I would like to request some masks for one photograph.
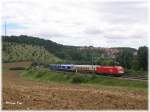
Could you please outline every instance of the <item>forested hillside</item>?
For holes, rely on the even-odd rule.
[[[144,46],[139,47],[139,49],[137,50],[133,48],[125,47],[109,48],[105,48],[89,46],[77,46],[79,47],[71,46],[67,46],[55,43],[55,42],[48,40],[38,38],[29,36],[22,35],[20,36],[2,36],[3,48],[3,62],[20,61],[30,60],[35,62],[52,63],[66,63],[81,64],[85,64],[106,65],[120,65],[127,69],[142,70],[146,70],[147,72],[148,62],[148,47]]]
[[[67,54],[71,54],[71,52],[75,50],[75,47],[68,46],[64,46],[60,44],[58,44],[49,40],[46,40],[34,37],[22,35],[20,36],[5,36],[7,37],[3,36],[2,39],[2,41],[5,42],[14,42],[22,44],[26,44],[31,45],[41,46],[43,47],[50,52],[63,59],[69,58],[69,55]]]
[[[13,42],[21,44],[26,44],[36,46],[41,46],[47,50],[49,52],[53,54],[61,59],[65,61],[65,63],[69,63],[86,64],[91,64],[93,60],[94,65],[95,64],[108,65],[112,65],[113,63],[113,61],[112,56],[113,58],[116,54],[112,52],[115,51],[119,52],[122,49],[128,49],[132,51],[135,49],[127,48],[114,48],[110,49],[106,48],[97,48],[90,46],[77,46],[79,47],[71,46],[67,46],[55,43],[55,42],[48,40],[46,40],[34,37],[22,35],[20,36],[2,36],[2,41],[5,42]]]
[[[102,57],[102,51],[99,49],[91,49],[90,47],[87,49],[79,49],[82,47],[67,46],[63,46],[65,45],[58,44],[49,40],[46,40],[38,38],[27,36],[22,35],[20,36],[2,36],[2,41],[5,42],[13,42],[21,44],[25,44],[32,45],[41,46],[47,50],[49,52],[53,54],[61,59],[65,61],[65,63],[78,63],[89,64],[91,63],[91,59],[92,55],[95,57],[95,61],[96,60]]]
[[[62,60],[50,53],[43,47],[33,45],[21,44],[13,42],[3,42],[3,47],[2,58],[3,62],[8,62],[23,61],[30,61],[35,62],[48,64],[51,63],[60,63]]]

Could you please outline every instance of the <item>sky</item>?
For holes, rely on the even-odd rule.
[[[87,46],[91,45],[97,47],[130,47],[137,48],[140,46],[148,45],[148,5],[147,0],[2,0],[2,35],[4,35],[4,24],[7,23],[7,35],[25,35],[34,36],[46,39],[51,40],[64,45],[83,46]]]

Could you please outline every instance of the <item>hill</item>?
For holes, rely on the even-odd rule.
[[[2,58],[3,62],[9,62],[24,61],[29,61],[41,63],[47,64],[50,63],[60,63],[62,60],[49,52],[43,47],[42,46],[38,46],[25,44],[21,44],[13,42],[3,42],[3,49]]]
[[[21,35],[19,36],[2,36],[2,41],[5,42],[11,42],[18,43],[19,45],[23,44],[27,44],[28,45],[41,47],[51,54],[52,54],[61,59],[65,62],[63,63],[67,63],[84,64],[90,64],[92,63],[92,59],[93,57],[93,62],[94,64],[98,64],[105,65],[103,64],[112,65],[113,58],[117,56],[115,55],[123,49],[128,49],[132,51],[130,52],[136,52],[136,50],[132,48],[103,48],[99,47],[85,46],[76,46],[78,47],[72,46],[67,46],[56,43],[52,41],[38,38],[29,36]],[[3,47],[4,48],[6,45]]]

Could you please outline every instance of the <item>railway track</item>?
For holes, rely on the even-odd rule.
[[[148,78],[143,76],[139,76],[135,77],[126,75],[124,75],[118,78],[123,79],[136,80],[148,80]]]
[[[125,74],[122,76],[117,77],[113,76],[106,75],[108,76],[104,75],[96,75],[94,72],[94,75],[99,76],[112,77],[120,79],[134,80],[146,80],[144,81],[148,80],[148,78],[143,76],[138,76],[136,77],[134,76],[135,77],[131,76]],[[60,72],[65,74],[70,73],[72,72],[66,71],[54,71],[56,72]],[[89,72],[87,75],[90,75]],[[84,74],[86,75],[87,74],[83,73]],[[50,71],[51,71],[51,70],[50,69]],[[74,73],[75,73],[75,72],[74,71]]]

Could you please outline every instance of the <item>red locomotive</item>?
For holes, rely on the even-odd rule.
[[[119,66],[98,66],[97,65],[96,70],[95,72],[99,74],[110,75],[117,76],[121,76],[124,72],[124,71],[123,67]]]

